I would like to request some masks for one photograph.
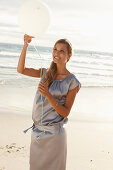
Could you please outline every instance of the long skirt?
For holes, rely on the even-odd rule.
[[[44,135],[38,135],[42,133],[40,127],[38,127],[34,128],[31,134],[31,138],[30,153],[30,170],[66,170],[66,166],[67,150],[67,136],[66,131],[64,127],[60,125],[61,126],[51,126],[47,127],[46,125],[46,130]]]

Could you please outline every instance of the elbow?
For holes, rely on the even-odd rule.
[[[70,112],[69,108],[68,110],[67,108],[64,115],[63,113],[63,117],[65,118],[68,117],[68,116]]]
[[[20,73],[19,69],[17,67],[17,72]]]
[[[70,112],[70,110],[68,110],[66,116],[64,117],[68,117],[68,116]]]
[[[21,69],[17,68],[17,72],[23,74],[24,70],[19,70]]]

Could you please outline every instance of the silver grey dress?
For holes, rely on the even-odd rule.
[[[67,148],[67,140],[66,131],[63,125],[67,123],[68,122],[68,118],[67,117],[65,118],[59,115],[48,101],[48,99],[42,96],[41,95],[39,91],[37,89],[34,101],[32,113],[32,117],[34,124],[33,128],[32,129],[31,139],[30,152],[30,170],[66,170],[66,166]],[[74,74],[70,73],[67,77],[60,80],[54,80],[50,87],[49,88],[49,92],[55,97],[56,101],[62,105],[66,104],[65,103],[66,96],[69,90],[73,89],[74,88],[79,85],[80,88],[80,83],[77,79]],[[43,72],[43,74],[42,79],[43,81],[45,74],[46,70],[44,67]]]

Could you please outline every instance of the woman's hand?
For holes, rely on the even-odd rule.
[[[39,92],[43,95],[41,96],[48,97],[50,93],[49,94],[49,90],[47,86],[47,85],[41,82],[40,81],[38,88]]]
[[[28,45],[28,42],[29,44],[32,40],[32,38],[36,38],[35,37],[27,35],[26,33],[24,36],[24,45]]]

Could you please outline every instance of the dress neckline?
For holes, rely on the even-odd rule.
[[[71,73],[69,74],[64,78],[57,80],[52,80],[55,81],[62,81],[66,79],[71,75],[73,74]]]

